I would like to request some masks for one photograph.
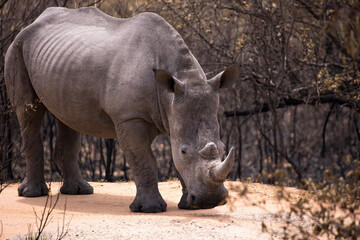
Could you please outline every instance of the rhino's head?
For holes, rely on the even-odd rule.
[[[217,115],[219,104],[219,90],[233,85],[239,75],[239,66],[233,66],[209,80],[207,80],[199,74],[195,72],[187,74],[180,80],[171,75],[165,71],[159,70],[155,70],[155,78],[160,89],[166,93],[161,96],[166,97],[165,101],[167,106],[164,106],[166,114],[170,135],[172,152],[174,163],[184,182],[187,188],[179,205],[180,208],[211,208],[226,203],[228,192],[224,186],[223,182],[230,171],[234,160],[234,149],[231,149],[223,161],[224,153],[224,145],[220,139]]]

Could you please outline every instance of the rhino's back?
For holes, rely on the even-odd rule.
[[[49,8],[36,21],[21,33],[18,39],[22,44],[24,61],[32,84],[40,99],[53,114],[69,126],[79,131],[92,135],[104,137],[115,137],[113,121],[120,121],[135,118],[143,118],[147,121],[153,121],[154,116],[160,116],[157,106],[156,91],[152,70],[156,64],[156,47],[151,39],[151,25],[163,25],[167,27],[166,22],[160,17],[154,14],[148,13],[128,19],[119,19],[111,17],[94,8],[87,8],[76,10],[61,8]]]
[[[166,22],[158,15],[150,13],[143,13],[132,18],[124,19],[115,18],[107,15],[95,8],[88,8],[73,9],[59,8],[49,8],[44,11],[36,21],[19,34],[18,39],[23,45],[23,53],[26,65],[30,75],[65,74],[75,68],[77,73],[81,67],[90,70],[94,65],[108,68],[115,57],[121,55],[127,62],[132,60],[128,58],[129,53],[133,56],[142,56],[149,55],[149,51],[157,51],[154,42],[155,38],[149,35],[152,27],[160,23],[166,26]],[[154,38],[153,42],[150,38]]]

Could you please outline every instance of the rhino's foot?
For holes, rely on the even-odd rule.
[[[167,207],[167,205],[159,193],[154,196],[153,195],[142,197],[138,195],[142,195],[138,193],[133,202],[130,206],[130,210],[133,212],[155,213],[158,212],[165,212]]]
[[[30,197],[37,197],[47,195],[49,191],[45,181],[36,182],[28,181],[28,179],[26,177],[20,186],[19,186],[18,190],[18,194],[19,196]]]
[[[65,181],[63,185],[60,189],[61,194],[78,195],[93,194],[93,187],[84,180],[82,178],[81,180],[73,182],[71,181]]]

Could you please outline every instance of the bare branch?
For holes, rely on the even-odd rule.
[[[306,100],[302,99],[291,98],[291,97],[286,98],[282,98],[279,102],[276,107],[277,109],[282,108],[284,108],[288,106],[295,106],[303,104],[314,105],[321,103],[332,103],[342,105],[350,108],[354,108],[358,109],[359,107],[358,103],[351,102],[341,98],[333,94],[329,95],[326,95],[318,97],[313,97]],[[271,110],[270,105],[267,103],[263,103],[263,104],[255,106],[251,109],[238,110],[232,111],[225,111],[224,113],[226,117],[242,116],[246,116],[251,115],[267,112]]]
[[[0,8],[1,10],[4,6],[8,1],[9,0],[3,0],[0,4]]]

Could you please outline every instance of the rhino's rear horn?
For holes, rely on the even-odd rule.
[[[220,162],[219,162],[212,168],[210,172],[211,176],[214,180],[218,182],[222,182],[224,181],[231,170],[234,160],[234,157],[235,149],[233,146],[230,150],[229,154],[227,156],[224,161]]]
[[[199,153],[200,153],[201,157],[205,158],[206,159],[216,159],[218,156],[219,155],[217,147],[215,143],[213,142],[209,142],[201,149]]]

